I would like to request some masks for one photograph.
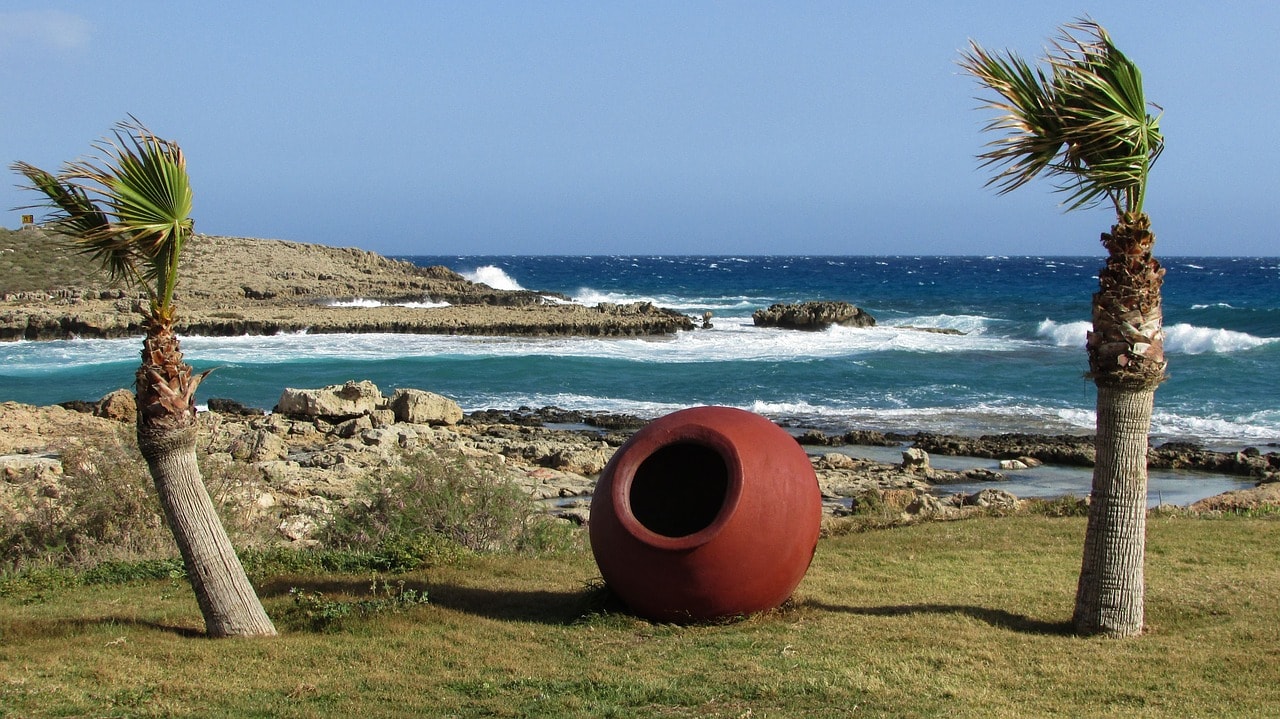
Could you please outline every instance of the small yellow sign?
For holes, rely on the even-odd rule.
[[[34,224],[34,216],[30,214],[23,214],[22,217],[22,225],[30,225]]]

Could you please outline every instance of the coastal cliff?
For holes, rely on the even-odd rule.
[[[553,293],[503,290],[472,282],[446,267],[421,267],[363,250],[274,240],[197,235],[186,250],[178,289],[179,333],[207,335],[271,334],[284,332],[347,333],[377,332],[439,334],[629,336],[664,335],[695,328],[689,316],[648,303],[581,305]],[[93,263],[58,236],[35,228],[21,231],[0,230],[0,340],[128,337],[142,334],[141,296],[112,285]]]

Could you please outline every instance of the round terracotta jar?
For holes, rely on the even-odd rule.
[[[619,448],[600,476],[591,504],[589,530],[592,550],[605,582],[634,614],[660,621],[697,621],[752,613],[774,608],[786,601],[804,576],[815,552],[821,520],[821,499],[814,470],[803,448],[785,431],[758,414],[727,407],[698,407],[669,414],[650,423]]]

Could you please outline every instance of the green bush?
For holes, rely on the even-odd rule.
[[[9,507],[0,504],[0,570],[19,571],[29,567],[50,566],[82,570],[94,566],[158,560],[169,561],[177,557],[177,548],[166,525],[148,468],[138,450],[133,432],[123,427],[113,435],[89,437],[85,442],[68,441],[59,451],[63,475],[43,488],[31,482],[29,490],[11,497]],[[242,463],[211,463],[201,461],[202,476],[228,534],[238,547],[269,542],[272,527],[245,509],[245,502],[234,502],[236,490],[257,480],[256,470]]]
[[[399,613],[409,608],[428,604],[428,595],[426,591],[406,587],[402,580],[393,585],[385,580],[380,581],[375,575],[367,597],[348,601],[332,599],[326,596],[322,592],[292,587],[289,592],[293,604],[281,614],[281,620],[291,626],[312,631],[329,632],[338,630],[345,621],[353,617],[367,617],[385,613]]]
[[[1088,515],[1089,500],[1069,495],[1046,499],[1036,498],[1025,499],[1024,507],[1026,512],[1030,514],[1051,517],[1083,517]]]
[[[332,549],[365,551],[384,560],[387,571],[408,571],[424,565],[450,561],[467,552],[497,552],[506,551],[547,552],[566,548],[573,541],[571,531],[535,510],[527,493],[504,476],[495,465],[469,458],[457,452],[421,452],[407,457],[403,468],[372,481],[365,491],[366,499],[353,503],[321,532],[321,541]]]
[[[16,502],[17,514],[0,529],[0,549],[9,570],[43,564],[81,568],[107,561],[173,556],[177,550],[164,524],[158,500],[144,461],[137,452],[131,435],[123,430],[115,435],[80,444],[70,444],[61,452],[62,480]]]

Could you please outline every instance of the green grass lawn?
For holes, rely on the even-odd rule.
[[[430,603],[339,621],[323,632],[301,623],[292,587],[320,593],[328,601],[367,597],[372,576],[271,576],[259,583],[265,604],[283,632],[275,639],[213,640],[203,639],[201,617],[185,580],[19,589],[0,599],[0,716],[404,717],[1059,717],[1260,717],[1280,714],[1280,520],[1153,517],[1149,523],[1147,634],[1131,640],[1074,637],[1069,626],[1085,520],[1020,516],[915,525],[825,538],[792,605],[769,614],[718,625],[657,625],[622,614],[598,587],[596,569],[586,548],[555,557],[477,556],[443,567],[389,579],[428,592]]]

